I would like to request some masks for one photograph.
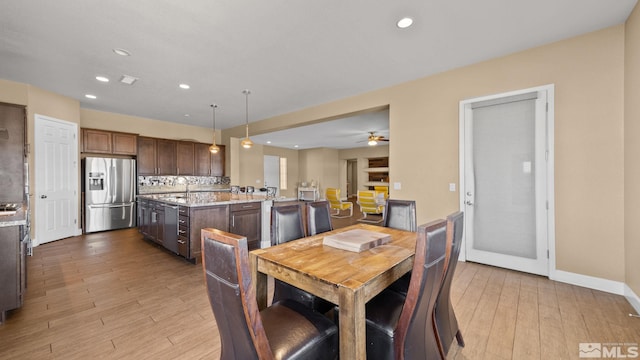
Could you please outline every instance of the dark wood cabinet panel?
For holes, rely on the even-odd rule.
[[[112,136],[111,132],[91,129],[82,129],[82,135],[83,141],[82,152],[112,154]]]
[[[135,134],[112,132],[112,153],[120,155],[137,155],[137,135]]]
[[[124,155],[137,155],[137,134],[107,131],[108,130],[86,129],[81,129],[82,135],[82,152],[85,153],[109,154]]]
[[[193,207],[189,209],[189,233],[189,258],[196,263],[201,263],[201,230],[205,228],[216,228],[227,232],[229,228],[229,205],[219,205],[221,206],[201,207]]]
[[[209,151],[209,144],[147,137],[138,137],[137,151],[138,175],[185,175],[208,176],[224,176],[225,170],[225,147],[221,145],[219,154],[211,154]]]
[[[229,232],[247,237],[248,245],[249,250],[260,248],[261,234],[261,202],[255,202],[253,203],[247,203],[230,205],[230,211]]]
[[[175,173],[178,175],[194,175],[194,142],[178,141],[176,147],[177,172]]]
[[[227,205],[218,205],[197,207],[175,206],[158,201],[145,199],[138,200],[139,220],[138,227],[144,237],[155,242],[195,263],[201,263],[201,230],[205,228],[214,228],[248,237],[249,250],[259,248],[262,234],[262,202],[256,202]]]
[[[156,159],[158,171],[157,175],[174,175],[177,173],[176,154],[176,140],[156,139]]]
[[[211,176],[224,176],[225,172],[225,145],[217,145],[220,147],[220,151],[216,154],[211,154]]]
[[[209,176],[211,173],[211,154],[209,150],[209,144],[201,143],[194,143],[194,168],[195,166],[194,174],[197,176]]]
[[[154,138],[144,137],[138,137],[137,146],[138,146],[137,157],[137,166],[139,175],[157,175],[156,152],[156,141]]]

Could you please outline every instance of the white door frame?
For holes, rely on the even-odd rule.
[[[546,182],[547,210],[548,273],[549,278],[555,278],[556,267],[555,236],[555,208],[554,169],[554,84],[541,86],[464,100],[460,101],[459,106],[459,187],[459,209],[465,209],[465,156],[466,152],[465,131],[465,116],[468,116],[466,109],[469,104],[477,102],[496,99],[511,96],[529,93],[536,91],[546,91],[547,95],[546,140],[547,156]],[[462,241],[459,260],[466,261],[466,233]]]
[[[73,198],[70,199],[71,213],[75,215],[75,222],[76,226],[70,231],[69,236],[77,236],[82,234],[79,218],[79,184],[78,179],[79,175],[78,150],[78,124],[38,114],[34,114],[34,173],[35,177],[34,188],[35,199],[34,197],[35,214],[42,214],[41,210],[42,203],[40,200],[43,190],[39,184],[39,179],[41,175],[37,172],[42,171],[43,167],[42,161],[45,161],[38,155],[39,147],[42,143],[40,138],[42,135],[42,131],[40,120],[59,123],[72,128],[74,141],[73,148],[69,151],[76,156],[71,165],[73,168],[70,177],[71,182],[70,187],[73,191]],[[44,219],[34,216],[35,226],[35,235],[33,241],[33,246],[38,246],[41,242],[37,239],[43,230]]]

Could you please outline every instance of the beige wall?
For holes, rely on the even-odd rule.
[[[625,128],[624,132],[625,138],[625,149],[624,153],[625,165],[625,261],[626,284],[640,297],[640,228],[637,223],[640,218],[640,93],[640,6],[637,6],[627,21],[625,35]]]
[[[120,114],[87,109],[80,109],[81,123],[82,127],[107,130],[133,133],[145,136],[178,140],[187,140],[206,143],[211,143],[213,139],[213,130],[209,128],[200,127],[138,117]],[[220,142],[220,132],[218,129],[216,141]]]
[[[556,243],[557,269],[617,281],[625,280],[623,217],[624,174],[623,161],[623,131],[624,25],[614,27],[429,77],[264,120],[251,125],[254,131],[261,132],[372,108],[390,106],[390,176],[393,182],[401,182],[403,188],[393,192],[394,197],[416,199],[419,223],[443,216],[458,209],[458,192],[448,192],[448,183],[458,183],[458,103],[463,99],[555,83],[555,143]],[[229,134],[241,133],[240,127],[223,132]]]

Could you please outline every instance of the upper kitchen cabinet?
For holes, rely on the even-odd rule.
[[[177,141],[173,140],[161,139],[145,137],[138,137],[138,142],[137,163],[139,175],[176,175],[177,171]]]
[[[225,145],[219,145],[220,151],[216,154],[211,154],[211,176],[225,176]]]
[[[128,133],[114,132],[102,130],[90,129],[82,129],[82,152],[85,153],[110,154],[123,155],[137,155],[137,135]]]
[[[194,175],[194,143],[185,141],[177,141],[176,147],[177,159],[177,175]]]
[[[195,151],[195,175],[200,176],[224,176],[225,164],[225,145],[219,145],[220,151],[216,154],[210,153],[209,148],[210,144],[200,143],[194,143]]]

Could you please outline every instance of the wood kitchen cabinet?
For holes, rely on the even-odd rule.
[[[186,219],[188,226],[186,227],[188,235],[188,254],[187,259],[195,263],[199,263],[202,261],[201,238],[201,230],[205,228],[214,228],[229,232],[229,205],[214,205],[216,206],[194,207],[188,207],[187,215]],[[179,214],[183,215],[183,211]]]
[[[156,156],[157,160],[158,171],[158,175],[175,175],[177,172],[176,145],[177,145],[175,140],[160,139],[156,139],[157,152]]]
[[[123,155],[137,155],[137,134],[125,133],[93,129],[86,129],[82,128],[82,153],[89,153],[110,154]]]
[[[251,202],[227,205],[195,206],[179,206],[148,199],[138,199],[139,217],[138,230],[148,239],[162,246],[194,263],[200,263],[202,254],[201,245],[201,230],[205,228],[215,228],[247,237],[249,249],[255,249],[260,247],[262,225],[262,202]]]
[[[173,140],[145,137],[138,137],[137,166],[139,175],[176,175],[177,171],[177,142]]]
[[[230,208],[229,232],[247,237],[248,245],[249,250],[260,248],[261,234],[261,202],[251,202],[249,203],[233,204],[229,206]]]
[[[202,143],[198,143],[140,136],[137,142],[137,166],[139,175],[184,175],[207,176],[224,176],[225,168],[225,147],[219,144],[220,150],[217,154],[211,154],[209,151],[210,144]]]
[[[219,145],[220,151],[216,154],[211,154],[211,176],[224,176],[225,172],[225,145]]]
[[[164,246],[164,232],[165,224],[164,213],[165,215],[163,204],[159,202],[151,201],[149,202],[151,211],[150,216],[149,232],[149,236],[151,240],[159,244]]]
[[[139,137],[138,140],[137,165],[138,175],[156,175],[157,168],[156,161],[156,142],[154,138],[143,137]]]
[[[138,199],[137,202],[138,219],[137,223],[139,232],[143,234],[146,238],[150,236],[150,231],[149,227],[150,223],[150,212],[149,201],[145,199]]]
[[[177,141],[176,147],[177,175],[195,175],[194,170],[194,143],[185,141]]]
[[[212,154],[209,150],[210,144],[202,143],[194,143],[194,149],[195,153],[194,157],[195,165],[195,170],[194,174],[198,176],[224,176],[225,166],[225,145],[219,145],[220,151],[216,154]]]

